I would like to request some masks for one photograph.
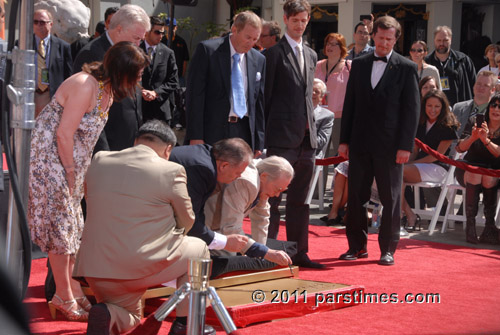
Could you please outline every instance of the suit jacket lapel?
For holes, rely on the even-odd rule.
[[[293,50],[287,41],[285,36],[283,36],[281,41],[284,52],[286,56],[292,65],[293,68],[296,75],[302,83],[303,81],[304,83],[304,78],[299,68],[298,62],[295,56],[295,54]],[[305,54],[304,57],[305,59]]]
[[[221,73],[224,86],[228,95],[232,94],[231,83],[231,55],[229,41],[229,35],[224,38],[223,42],[216,51],[220,54],[218,56],[219,64],[221,69]],[[227,73],[229,75],[223,75]]]
[[[153,58],[152,71],[150,72],[154,73],[155,70],[158,65],[159,61],[163,55],[163,51],[160,46],[160,44],[159,43],[156,47],[156,49]]]
[[[399,66],[399,60],[397,59],[397,55],[394,51],[389,59],[386,67],[383,74],[375,88],[377,90],[379,89],[383,89],[384,87],[392,82],[392,79],[397,72],[397,70]]]
[[[54,64],[57,50],[58,48],[58,44],[56,40],[55,41],[52,35],[50,37],[50,44],[49,49],[50,47],[49,64],[48,62],[49,71],[50,73],[50,68],[54,68],[50,65]],[[49,76],[49,81],[50,79],[50,74]]]
[[[250,51],[246,53],[247,76],[248,86],[247,84],[248,90],[247,88],[248,104],[248,111],[250,111],[250,106],[254,96],[253,92],[255,91],[255,87],[257,68],[257,64],[254,56],[251,51],[250,49]],[[250,112],[249,115],[250,117]]]

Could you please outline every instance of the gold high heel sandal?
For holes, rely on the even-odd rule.
[[[88,321],[89,314],[80,307],[76,310],[70,310],[77,303],[75,299],[64,301],[57,295],[55,294],[50,302],[48,303],[49,309],[52,319],[56,320],[56,311],[59,310],[64,316],[67,320],[72,321],[80,321],[84,322]]]
[[[92,305],[89,300],[88,300],[86,296],[80,296],[82,297],[75,298],[75,299],[81,308],[87,312],[89,312],[92,306]]]

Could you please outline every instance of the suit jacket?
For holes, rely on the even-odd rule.
[[[232,95],[231,78],[231,61],[229,35],[223,38],[209,40],[199,43],[190,64],[187,81],[186,102],[186,117],[187,121],[186,134],[186,141],[194,139],[203,139],[207,144],[212,144],[224,138],[228,122],[228,118],[231,106]],[[247,107],[253,150],[262,150],[264,146],[264,129],[265,125],[264,116],[264,74],[266,70],[265,57],[256,50],[251,49],[246,55],[248,87],[247,94]]]
[[[317,148],[317,135],[312,102],[312,90],[317,57],[316,53],[307,46],[303,47],[306,78],[300,73],[295,55],[284,35],[279,42],[265,52],[266,65],[265,107],[266,123],[266,147],[298,148],[304,139],[307,125],[309,126],[311,147]]]
[[[385,70],[377,86],[373,89],[371,85],[371,75],[374,54],[368,54],[354,59],[347,87],[343,110],[341,125],[340,143],[349,144],[349,152],[370,152],[380,157],[395,159],[397,150],[412,151],[420,110],[420,97],[418,85],[417,65],[393,51]]]
[[[453,105],[452,111],[460,123],[460,126],[457,132],[459,139],[463,132],[468,121],[470,116],[472,116],[472,114],[474,107],[474,101],[473,99],[465,101],[456,103],[457,104]]]
[[[107,150],[118,151],[133,146],[139,128],[142,124],[142,116],[141,107],[142,97],[141,92],[138,88],[134,99],[128,97],[118,102],[114,102],[110,108],[108,120],[104,129],[99,138],[94,150],[96,152],[103,150]],[[105,53],[111,46],[106,34],[103,34],[86,45],[78,54],[73,65],[73,74],[81,71],[83,64],[98,61],[103,61]]]
[[[219,232],[224,235],[236,234],[245,235],[242,226],[245,217],[249,216],[251,220],[252,236],[249,240],[246,246],[242,251],[245,252],[256,242],[265,245],[267,240],[267,235],[269,223],[270,207],[268,202],[260,203],[258,198],[260,187],[260,177],[257,169],[254,164],[250,164],[245,170],[242,175],[231,183],[226,185],[222,185],[220,191],[210,196],[205,205],[205,210],[206,224],[213,230]]]
[[[79,276],[116,279],[137,279],[155,274],[163,270],[180,255],[179,247],[183,241],[184,236],[194,223],[194,216],[186,186],[186,174],[183,167],[159,157],[155,151],[143,144],[117,152],[100,152],[95,155],[86,177],[87,192],[86,196],[87,206],[87,217],[80,248],[75,261],[74,276]]]
[[[318,105],[314,110],[314,113],[317,131],[317,140],[318,144],[316,152],[317,157],[322,151],[328,143],[329,140],[332,133],[334,122],[335,117],[334,113],[327,109]]]
[[[49,87],[50,97],[52,97],[55,93],[64,80],[68,78],[72,73],[72,63],[71,50],[70,45],[66,42],[62,40],[51,34],[50,37],[49,74]],[[33,37],[33,44],[36,51],[37,47],[35,40],[35,37]]]
[[[156,47],[156,49],[152,64],[145,69],[142,78],[142,87],[147,90],[153,90],[158,94],[158,98],[153,101],[142,101],[142,113],[145,119],[150,115],[156,115],[160,109],[163,114],[163,120],[166,121],[172,119],[172,114],[169,97],[179,87],[178,72],[174,52],[163,44],[159,43]],[[147,53],[145,49],[145,42],[143,41],[140,46]]]
[[[195,221],[192,228],[189,233],[190,236],[198,237],[210,245],[214,238],[214,232],[208,228],[205,222],[204,206],[207,200],[215,189],[217,182],[217,170],[215,158],[212,153],[212,147],[207,144],[200,145],[180,146],[173,148],[169,160],[180,164],[185,168],[187,176],[187,185],[188,191],[192,204],[195,215]]]

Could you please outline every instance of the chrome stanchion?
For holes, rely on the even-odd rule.
[[[204,330],[205,320],[206,300],[208,295],[212,300],[212,306],[225,331],[229,334],[237,329],[234,323],[214,288],[208,286],[212,262],[210,259],[189,259],[188,274],[189,283],[186,283],[174,292],[170,299],[160,306],[153,316],[159,321],[163,321],[177,305],[189,294],[190,298],[188,319],[187,324],[187,335],[202,335]]]

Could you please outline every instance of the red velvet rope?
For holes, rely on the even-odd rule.
[[[464,162],[454,160],[432,149],[428,146],[416,138],[415,141],[418,147],[425,152],[430,155],[431,155],[440,161],[450,165],[453,165],[461,169],[477,174],[486,175],[494,177],[500,177],[500,170],[496,170],[490,169],[469,165]],[[316,159],[316,165],[326,165],[337,164],[346,160],[345,158],[339,156],[322,159]]]

